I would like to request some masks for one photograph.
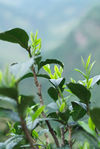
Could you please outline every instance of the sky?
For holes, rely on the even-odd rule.
[[[0,8],[1,14],[0,18],[2,18],[2,24],[0,27],[0,31],[8,30],[10,28],[17,27],[21,27],[25,29],[29,34],[32,30],[34,32],[39,29],[39,33],[42,38],[43,38],[43,42],[44,48],[47,48],[47,50],[52,50],[61,44],[63,40],[74,26],[78,23],[81,17],[85,15],[86,12],[91,6],[94,1],[95,0],[86,0],[88,1],[80,0],[41,0],[36,1],[34,0],[16,0],[18,1],[10,0],[0,0],[1,10]]]
[[[92,6],[96,4],[99,0],[48,0],[37,0],[39,1],[33,0],[16,0],[18,1],[10,0],[0,0],[0,21],[1,19],[0,26],[0,32],[2,32],[17,27],[25,29],[28,33],[30,37],[30,35],[31,30],[34,34],[38,29],[38,34],[39,38],[42,38],[42,50],[44,54],[49,51],[52,51],[58,47],[64,42],[66,37],[69,35],[71,30],[76,26],[89,10]],[[0,57],[5,63],[11,61],[10,59],[12,59],[21,60],[23,55],[23,60],[26,59],[26,55],[25,51],[21,51],[21,47],[0,41]]]

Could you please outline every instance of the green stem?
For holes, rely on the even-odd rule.
[[[59,87],[58,88],[59,92],[63,102],[64,102],[64,97]]]

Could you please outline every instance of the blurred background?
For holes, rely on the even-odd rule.
[[[78,74],[78,73],[74,71],[74,68],[82,68],[81,61],[81,56],[86,60],[89,54],[92,54],[92,61],[96,59],[96,63],[92,72],[92,76],[100,74],[100,65],[99,67],[100,59],[100,0],[36,0],[38,1],[32,0],[16,0],[18,1],[10,0],[0,0],[0,32],[2,32],[17,27],[25,29],[29,36],[31,31],[34,33],[38,30],[39,34],[38,35],[39,38],[42,38],[42,53],[43,59],[47,58],[56,58],[62,61],[65,65],[64,74],[68,82],[71,77],[77,80],[82,79]],[[28,59],[27,52],[18,45],[4,42],[0,40],[0,69],[4,69],[5,66],[15,62],[22,62]],[[33,90],[31,78],[28,82],[26,78],[26,83],[24,80],[20,85],[20,91],[28,94],[32,93]],[[98,91],[100,89],[96,86],[92,92],[96,94],[92,96],[92,97],[97,105],[100,104]],[[48,88],[45,87],[46,80],[41,80],[44,91]],[[26,84],[25,89],[22,88],[23,84]],[[27,90],[27,86],[31,86],[29,90]],[[46,97],[44,94],[44,100]],[[47,100],[44,101],[48,102]]]
[[[70,65],[70,71],[72,68],[73,64],[77,65],[77,62],[75,62],[74,63],[75,59],[79,61],[78,63],[79,65],[80,59],[80,55],[84,56],[88,56],[88,53],[92,53],[92,56],[99,60],[99,56],[100,54],[99,50],[100,24],[100,5],[99,0],[85,0],[87,1],[81,0],[37,0],[39,1],[31,0],[19,0],[15,1],[11,0],[0,0],[0,32],[11,29],[17,27],[23,28],[27,31],[30,36],[30,34],[31,30],[34,34],[35,33],[37,29],[39,31],[39,35],[42,39],[42,51],[44,58],[48,53],[53,57],[57,57],[64,60],[63,61],[67,64],[69,62],[71,66]],[[27,57],[27,53],[17,45],[0,41],[0,68],[4,68],[4,65],[9,64],[15,61],[24,61]],[[79,58],[78,59],[74,56],[79,56]]]

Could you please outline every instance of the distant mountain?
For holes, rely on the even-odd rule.
[[[78,27],[75,27],[67,37],[63,43],[56,49],[52,52],[51,51],[48,55],[49,58],[56,58],[60,60],[65,64],[64,75],[66,79],[66,81],[69,81],[70,77],[77,80],[82,79],[82,78],[79,73],[74,71],[74,68],[78,68],[83,70],[81,63],[81,56],[86,60],[89,54],[92,54],[92,61],[96,60],[96,64],[95,64],[92,72],[92,76],[100,74],[100,5],[93,7],[88,13],[87,13],[85,17],[83,17],[77,26]],[[93,89],[92,94],[92,98],[97,106],[99,106],[100,104],[100,93],[99,95],[100,86],[97,86]],[[44,87],[46,86],[44,85],[43,85]]]
[[[77,26],[78,27],[75,27],[67,37],[63,43],[59,47],[48,54],[50,58],[51,57],[54,57],[59,59],[63,61],[65,65],[65,73],[68,74],[72,75],[73,77],[73,74],[71,70],[75,67],[80,67],[81,57],[82,55],[85,60],[91,52],[92,56],[92,57],[95,61],[96,60],[95,68],[95,72],[98,73],[100,73],[100,69],[99,65],[100,61],[100,14],[100,4],[89,11],[85,17],[83,17]]]
[[[66,36],[71,30],[75,25],[80,18],[81,17],[87,12],[93,4],[97,2],[100,0],[90,0],[84,1],[76,0],[78,1],[72,0],[47,0],[49,1],[41,0],[36,1],[30,0],[31,1],[23,0],[17,0],[16,2],[12,0],[0,0],[0,32],[7,30],[12,28],[19,27],[24,29],[30,34],[31,31],[35,32],[38,28],[39,32],[39,37],[43,38],[42,39],[43,56],[44,54],[48,52],[48,50],[52,51],[51,50],[58,47],[64,40]],[[25,51],[18,46],[0,41],[0,68],[3,68],[5,64],[13,63],[11,62],[13,61],[24,61],[27,57]]]

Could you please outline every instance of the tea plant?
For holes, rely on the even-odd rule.
[[[91,105],[91,91],[94,85],[100,83],[100,75],[95,76],[90,79],[90,74],[93,66],[95,62],[91,63],[91,54],[85,63],[82,57],[82,62],[85,72],[78,69],[74,70],[78,72],[83,76],[83,79],[78,81],[71,79],[71,82],[66,82],[66,78],[63,76],[64,64],[60,61],[56,59],[50,59],[42,60],[41,51],[41,39],[38,39],[37,34],[31,33],[30,42],[28,34],[24,30],[19,28],[16,28],[5,32],[0,33],[0,40],[2,40],[18,44],[23,48],[24,48],[29,56],[29,60],[25,62],[21,63],[13,63],[10,67],[6,69],[5,73],[0,72],[0,118],[5,117],[11,119],[7,123],[9,127],[9,131],[8,134],[9,138],[4,142],[0,142],[0,149],[36,149],[72,149],[85,149],[100,148],[100,107],[93,108]],[[19,89],[19,83],[23,80],[30,77],[34,77],[34,83],[37,89],[37,93],[40,103],[33,96],[29,96],[20,94]],[[39,77],[46,79],[50,82],[51,86],[47,91],[49,96],[54,100],[45,105],[44,102],[43,95],[40,82],[38,80]],[[77,137],[80,133],[80,136],[84,134],[86,139],[81,140]],[[50,69],[53,64],[54,70]],[[40,73],[42,69],[44,73]],[[84,117],[85,121],[82,121]],[[92,144],[90,143],[92,139]],[[29,86],[26,88],[29,89]]]

